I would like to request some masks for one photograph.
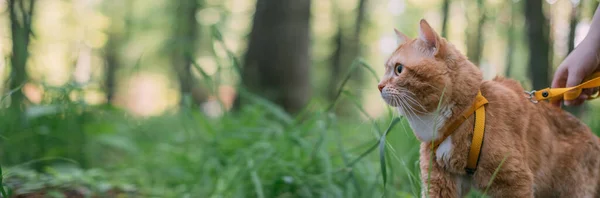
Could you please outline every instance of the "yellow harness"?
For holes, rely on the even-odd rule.
[[[470,108],[463,112],[462,116],[452,123],[444,132],[443,137],[437,140],[432,142],[434,150],[449,136],[467,119],[474,113],[475,124],[474,125],[474,131],[470,150],[468,156],[467,166],[465,170],[467,173],[472,174],[475,172],[478,163],[484,136],[485,128],[485,106],[488,102],[486,98],[479,91],[473,104]]]
[[[475,123],[474,124],[474,130],[470,150],[468,156],[467,166],[465,169],[468,174],[473,174],[476,170],[480,155],[485,131],[485,123],[486,119],[485,106],[488,102],[486,98],[479,91],[473,104],[470,108],[463,112],[462,116],[451,124],[444,132],[443,137],[435,141],[431,142],[434,150],[462,124],[467,119],[474,114]],[[546,88],[538,91],[534,90],[529,92],[526,91],[531,102],[536,103],[541,100],[551,100],[551,101],[563,99],[564,100],[572,100],[576,99],[580,96],[582,89],[600,87],[600,71],[587,78],[585,82],[577,86],[564,88]],[[588,100],[599,98],[600,94],[596,91],[595,95],[589,97]]]

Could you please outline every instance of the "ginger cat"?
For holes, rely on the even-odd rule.
[[[399,46],[386,63],[385,75],[379,85],[382,98],[407,118],[414,133],[421,142],[420,153],[420,163],[423,186],[422,197],[464,197],[472,187],[483,191],[487,188],[493,174],[504,158],[505,160],[486,193],[493,197],[600,197],[600,141],[585,124],[566,112],[545,102],[533,103],[526,98],[524,90],[518,82],[500,77],[485,82],[479,69],[462,54],[450,43],[435,32],[425,20],[421,20],[419,38],[411,39],[396,30]],[[459,117],[474,101],[479,90],[487,100],[485,133],[477,168],[472,174],[466,173],[467,158],[472,140],[474,119],[472,115],[433,151],[430,143],[443,137],[443,129]]]

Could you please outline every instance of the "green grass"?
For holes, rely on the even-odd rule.
[[[148,119],[138,119],[130,117],[122,111],[106,106],[88,106],[81,104],[62,104],[58,102],[37,107],[36,113],[29,113],[29,125],[19,132],[7,133],[3,145],[6,151],[2,156],[9,173],[23,169],[44,172],[66,166],[75,169],[101,169],[108,183],[125,183],[134,186],[139,193],[161,197],[178,197],[187,196],[215,197],[371,197],[386,194],[393,197],[410,192],[419,192],[417,178],[407,179],[415,176],[417,143],[405,126],[393,127],[386,141],[379,141],[379,135],[391,121],[391,117],[368,121],[360,121],[350,118],[339,118],[330,113],[322,111],[309,111],[299,120],[266,101],[257,99],[254,105],[247,106],[238,112],[217,118],[208,117],[193,109],[187,109]],[[377,152],[364,153],[370,146],[379,144],[395,149],[386,154],[388,161],[387,185],[385,189]],[[26,178],[35,187],[28,187],[29,191],[47,189],[49,184]],[[9,178],[14,178],[16,174],[5,174]],[[411,197],[417,194],[408,193]]]
[[[51,103],[31,107],[26,115],[28,122],[22,130],[5,129],[2,140],[3,178],[2,182],[10,192],[21,193],[68,188],[85,188],[97,194],[107,193],[107,189],[118,189],[131,191],[140,197],[375,197],[420,197],[421,185],[418,161],[419,143],[410,130],[406,120],[393,117],[391,112],[380,118],[339,117],[324,110],[328,105],[310,105],[312,110],[304,111],[300,116],[291,116],[275,105],[256,96],[251,104],[236,112],[230,112],[219,118],[209,117],[192,108],[184,108],[161,116],[144,119],[135,118],[118,109],[108,106],[89,106],[84,104],[55,100]],[[365,114],[358,101],[354,107],[356,115]],[[482,193],[473,191],[468,197],[481,197]],[[342,96],[351,96],[349,92],[344,91]],[[68,92],[57,90],[57,95]],[[11,116],[3,112],[2,116]]]
[[[384,117],[374,118],[367,115],[360,102],[351,92],[344,89],[345,81],[340,87],[337,100],[350,100],[356,116],[339,117],[330,112],[334,105],[313,103],[297,116],[289,115],[279,107],[261,98],[239,89],[242,96],[248,98],[252,103],[235,112],[229,112],[218,118],[208,117],[192,107],[185,107],[160,116],[143,119],[131,117],[125,112],[110,106],[90,106],[81,102],[73,102],[67,97],[70,93],[79,91],[77,86],[57,87],[46,87],[46,93],[51,96],[39,105],[30,106],[23,114],[27,121],[21,127],[5,128],[2,134],[2,166],[9,167],[4,175],[4,182],[10,190],[20,194],[42,191],[58,193],[65,189],[84,188],[95,194],[108,193],[118,189],[140,197],[382,197],[420,197],[421,185],[418,161],[419,143],[411,132],[405,119],[395,118],[391,110]],[[15,115],[8,112],[0,112],[0,121],[8,120]],[[357,60],[353,68],[369,67]]]

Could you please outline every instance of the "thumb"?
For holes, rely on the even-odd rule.
[[[566,86],[566,82],[568,74],[566,67],[559,67],[557,71],[555,72],[551,86],[554,88],[563,88]]]

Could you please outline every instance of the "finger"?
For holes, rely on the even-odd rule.
[[[593,94],[594,93],[594,89],[590,88],[585,88],[587,89],[583,89],[581,95],[588,95],[588,96]]]
[[[562,100],[556,100],[554,101],[550,101],[550,104],[556,107],[559,107],[560,109],[560,105],[562,102]]]
[[[585,76],[585,74],[584,73],[577,70],[573,70],[575,71],[571,71],[567,72],[566,87],[570,87],[579,85],[582,81]]]
[[[594,87],[596,88],[583,89],[582,94],[584,94],[588,96],[588,98],[592,96],[595,96],[599,90],[599,88],[598,87]]]
[[[562,88],[566,86],[567,76],[568,78],[568,69],[567,71],[566,67],[559,67],[555,73],[553,78],[552,85],[553,88]]]
[[[577,71],[569,71],[568,73],[568,77],[566,83],[566,87],[569,87],[576,86],[581,83],[584,77],[584,74],[576,70]],[[566,106],[572,106],[577,104],[575,102],[579,103],[581,101],[568,101],[568,100],[564,102]],[[576,100],[578,100],[577,98]]]
[[[578,106],[584,103],[585,100],[579,99],[580,98],[573,100],[569,101],[569,105],[566,106]]]
[[[567,104],[567,103],[564,103],[568,106],[572,106],[576,106],[580,105],[586,101],[588,97],[589,96],[585,94],[581,94],[583,95],[580,95],[577,99],[569,101],[566,101],[568,102],[568,105]]]

